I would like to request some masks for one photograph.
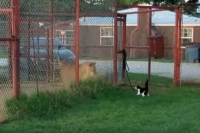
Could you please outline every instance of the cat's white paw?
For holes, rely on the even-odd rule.
[[[140,95],[140,90],[138,89],[137,95]]]
[[[145,97],[145,95],[146,94],[142,93],[142,96]]]

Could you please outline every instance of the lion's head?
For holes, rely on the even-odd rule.
[[[96,67],[96,63],[94,62],[85,62],[79,65],[79,76],[81,80],[83,80],[97,75]]]
[[[66,64],[61,61],[59,61],[60,69],[61,67],[60,71],[60,75],[62,80],[65,85],[71,84],[70,83],[75,81],[75,63],[70,64]],[[96,67],[96,63],[94,62],[84,62],[79,65],[79,80],[85,80],[89,78],[94,77],[97,75]]]

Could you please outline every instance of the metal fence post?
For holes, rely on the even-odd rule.
[[[49,50],[50,64],[49,77],[50,83],[53,83],[53,68],[54,70],[53,65],[53,49],[54,45],[53,47],[54,43],[53,45],[54,40],[53,42],[54,35],[53,37],[54,33],[53,34],[54,30],[54,17],[53,19],[54,11],[53,4],[53,0],[51,0],[49,10],[49,17],[51,25],[50,28],[49,38],[48,39],[50,38],[49,44],[50,44]]]
[[[180,45],[181,41],[180,43],[181,37],[181,9],[183,8],[177,7],[176,10],[176,17],[175,32],[175,37],[174,52],[174,86],[178,86],[176,85],[180,84]]]
[[[75,24],[76,22],[75,27],[75,57],[76,55],[75,64],[75,81],[78,86],[79,80],[79,23],[80,9],[80,0],[76,0],[76,4],[75,2],[76,8],[76,12],[75,17],[76,21]]]
[[[12,6],[13,10],[12,15],[12,36],[14,39],[14,41],[12,41],[12,65],[13,69],[12,67],[13,84],[13,89],[14,97],[17,98],[19,97],[20,93],[20,81],[19,64],[19,38],[20,22],[20,0],[12,0]]]
[[[124,15],[123,18],[123,40],[122,49],[126,50],[126,21],[127,15]],[[125,73],[126,73],[123,69],[122,74],[122,81],[125,82]]]
[[[117,25],[118,27],[117,19],[118,15],[117,14],[117,3],[115,3],[114,12],[114,48],[113,52],[114,50],[113,54],[114,58],[113,59],[113,82],[115,86],[117,83],[117,74],[118,76],[117,71],[117,48],[118,36],[117,31],[118,33],[118,29]]]

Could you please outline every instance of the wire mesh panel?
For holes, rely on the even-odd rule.
[[[11,61],[12,61],[10,57],[11,52],[10,50],[10,46],[8,42],[4,42],[0,41],[0,54],[1,52],[0,57],[0,111],[1,117],[0,115],[0,120],[2,119],[1,116],[4,117],[5,105],[4,105],[7,98],[9,98],[13,96],[12,93],[13,95],[12,86],[12,68]]]
[[[181,77],[181,83],[186,84],[184,83],[189,84],[200,83],[200,59],[200,40],[199,35],[200,23],[199,12],[198,14],[199,5],[184,5],[182,8],[182,18],[181,37],[181,58],[182,56],[181,65],[181,71],[180,75]]]
[[[68,48],[71,43],[73,46],[74,41],[73,37],[74,31],[73,27],[75,19],[74,6],[75,8],[75,1],[69,1],[62,3],[62,1],[47,0],[41,1],[37,0],[31,1],[33,0],[21,0],[21,28],[20,41],[21,39],[20,46],[20,53],[21,59],[20,57],[21,87],[23,92],[35,92],[37,89],[37,92],[48,89],[55,90],[56,87],[60,88],[59,84],[61,83],[59,72],[60,68],[58,64],[58,58],[65,58],[69,51]],[[61,49],[58,47],[61,46]]]
[[[113,67],[114,45],[114,31],[114,18],[114,0],[104,0],[106,1],[96,2],[86,2],[85,5],[81,5],[80,20],[80,39],[79,37],[80,43],[80,63],[89,62],[94,62],[96,63],[96,67],[97,75],[105,77],[110,81],[112,81],[113,75]]]
[[[151,20],[152,22],[151,33],[152,41],[151,39],[150,49],[152,57],[151,65],[151,69],[152,81],[158,81],[162,84],[172,85],[173,84],[174,70],[174,48],[175,42],[176,14],[175,10],[172,7],[171,10],[162,10],[162,7],[160,12],[159,10],[161,9],[153,9],[151,10],[155,10],[152,14]]]
[[[117,82],[118,84],[123,83],[125,79],[124,80],[122,75],[123,67],[123,56],[124,56],[126,55],[122,55],[124,54],[120,52],[123,50],[123,44],[124,46],[123,42],[123,38],[124,40],[123,35],[123,21],[117,21]]]
[[[1,0],[0,3],[0,42],[0,121],[6,117],[5,112],[5,105],[4,105],[7,98],[10,98],[12,95],[12,77],[11,52],[11,42],[6,41],[2,41],[6,38],[10,38],[11,36],[11,13],[7,12],[3,9],[9,9],[11,6],[11,1],[9,0]]]
[[[151,79],[152,83],[156,80],[160,80],[160,83],[168,84],[172,84],[174,71],[173,56],[174,39],[175,21],[175,16],[176,16],[174,11],[164,10],[160,8],[153,7],[151,8],[142,6],[142,7],[138,6],[138,7],[126,9],[119,11],[122,14],[127,14],[127,48],[128,58],[129,74],[132,75],[135,80],[147,80],[149,71],[151,75]],[[151,56],[149,57],[149,51]],[[151,61],[149,62],[150,57]]]

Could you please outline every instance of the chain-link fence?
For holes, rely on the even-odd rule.
[[[11,50],[11,43],[10,41],[6,41],[6,37],[7,38],[11,37],[11,11],[7,10],[11,7],[11,5],[10,1],[5,0],[1,0],[3,1],[0,1],[0,39],[0,122],[5,116],[5,100],[10,97],[11,97],[13,93],[12,88],[12,75]]]
[[[71,44],[74,45],[74,33],[75,13],[74,14],[75,0],[64,4],[60,1],[47,0],[43,1],[35,0],[36,1],[28,0],[21,0],[21,17],[20,52],[21,53],[20,58],[21,89],[24,92],[29,92],[38,90],[37,92],[48,89],[53,90],[57,88],[61,88],[60,84],[61,82],[58,62],[57,57],[58,59],[58,46],[61,45],[62,47],[60,55],[63,59],[68,49],[67,45]],[[68,26],[70,30],[65,29]]]
[[[67,4],[61,1],[49,0],[40,1],[38,0],[21,0],[20,7],[20,82],[21,90],[28,93],[45,90],[54,90],[58,88],[62,88],[61,83],[60,68],[58,64],[58,59],[65,59],[66,55],[75,55],[76,48],[75,41],[79,38],[79,49],[80,57],[76,57],[81,63],[86,62],[96,62],[97,75],[106,77],[109,82],[116,78],[118,83],[122,81],[122,56],[116,52],[126,48],[127,53],[129,74],[133,74],[133,78],[143,80],[147,78],[148,72],[151,74],[151,81],[160,81],[160,83],[172,84],[174,75],[178,73],[178,69],[175,69],[173,62],[177,55],[174,54],[178,48],[174,49],[177,44],[177,37],[178,31],[176,21],[177,14],[174,7],[170,8],[140,6],[117,10],[117,15],[115,8],[115,0],[106,0],[100,3],[94,2],[80,1],[80,13],[79,24],[76,24],[76,17],[75,13],[76,5],[75,0],[68,1]],[[192,12],[198,5],[192,7],[184,5],[183,8],[181,35],[181,82],[199,81],[199,64],[200,53],[198,36],[199,26],[199,17],[197,12]],[[11,95],[13,85],[12,74],[12,59],[11,55],[12,43],[8,38],[12,38],[11,11],[11,0],[1,0],[0,3],[0,68],[1,95],[2,109],[5,99]],[[78,38],[75,37],[75,26],[79,25],[80,34]],[[123,16],[126,15],[126,25],[125,30],[123,25],[125,22]],[[60,45],[62,45],[61,49],[58,49]],[[65,61],[72,61],[67,59]]]
[[[77,39],[75,36],[75,29],[76,23],[75,14],[76,4],[74,0],[64,3],[60,1],[47,0],[42,2],[38,0],[34,1],[30,0],[21,0],[21,18],[20,51],[20,64],[21,86],[21,90],[24,92],[28,91],[45,90],[45,88],[50,88],[54,89],[55,85],[60,88],[61,81],[60,70],[58,63],[58,54],[63,57],[59,57],[63,59],[67,53],[63,53],[67,50],[71,51],[75,56],[75,39]],[[79,36],[79,53],[80,57],[76,57],[77,60],[78,58],[81,65],[84,62],[96,62],[97,75],[103,76],[108,78],[108,80],[112,81],[113,74],[114,38],[114,5],[115,0],[109,0],[102,3],[94,2],[80,1]],[[61,43],[63,52],[57,49]],[[73,77],[74,75],[70,76]]]
[[[181,31],[181,60],[180,79],[182,84],[200,84],[200,40],[199,36],[200,28],[200,17],[199,19],[200,9],[199,11],[200,4],[183,4],[182,8],[182,12]]]
[[[95,62],[96,66],[97,74],[100,76],[106,77],[109,81],[113,82],[113,69],[114,49],[114,33],[116,32],[114,28],[114,14],[115,0],[108,0],[101,4],[99,3],[90,3],[91,6],[87,7],[81,6],[80,19],[80,39],[79,37],[80,43],[80,63],[86,62]]]
[[[129,70],[129,74],[136,80],[145,80],[148,78],[148,74],[150,74],[150,78],[153,84],[154,81],[164,84],[172,85],[173,81],[174,71],[174,49],[175,39],[174,41],[175,32],[176,14],[174,9],[170,8],[162,9],[162,7],[158,8],[149,6],[136,6],[131,8],[118,11],[121,14],[126,14],[127,16],[126,23],[127,27],[126,28],[127,32],[126,33],[127,44],[126,51],[127,49],[127,54]]]

